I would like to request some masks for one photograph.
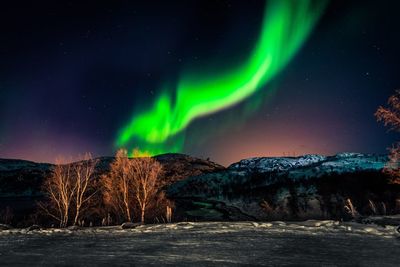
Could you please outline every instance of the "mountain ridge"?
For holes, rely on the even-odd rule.
[[[164,166],[164,174],[161,182],[165,189],[168,197],[175,202],[174,216],[178,220],[287,220],[344,218],[349,215],[346,211],[347,200],[351,200],[358,214],[386,213],[390,214],[400,212],[400,186],[388,183],[388,176],[382,172],[388,160],[388,155],[349,153],[340,153],[334,156],[308,155],[296,157],[257,157],[244,159],[225,167],[214,162],[181,154],[168,153],[154,157]],[[15,199],[26,201],[26,205],[34,205],[34,200],[42,197],[41,185],[45,177],[50,174],[54,164],[30,162],[32,161],[0,159],[0,196],[3,200],[8,197],[13,200],[0,202],[0,209],[12,204]],[[107,171],[114,157],[99,157],[95,175],[99,176]],[[378,207],[372,211],[370,207],[371,203]]]

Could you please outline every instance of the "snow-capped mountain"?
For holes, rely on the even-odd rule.
[[[307,155],[299,157],[256,158],[245,159],[231,165],[225,170],[188,178],[171,185],[167,194],[178,202],[177,207],[181,207],[182,212],[181,216],[202,220],[235,219],[292,219],[315,218],[342,218],[346,216],[346,210],[347,200],[351,201],[359,214],[376,212],[387,213],[400,211],[400,189],[398,185],[388,184],[388,178],[383,170],[388,160],[387,156],[355,153],[342,153],[334,156]]]

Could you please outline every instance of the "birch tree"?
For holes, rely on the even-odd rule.
[[[74,184],[74,188],[73,201],[75,209],[74,225],[77,225],[81,218],[82,213],[88,208],[88,203],[97,192],[98,191],[94,188],[95,180],[94,173],[98,160],[92,158],[91,154],[87,153],[84,157],[83,160],[79,162],[74,164],[72,180]]]
[[[91,154],[86,154],[83,159],[83,160],[76,163],[62,164],[58,161],[51,175],[44,181],[43,190],[48,198],[48,203],[39,203],[39,207],[49,216],[58,221],[60,227],[66,227],[72,218],[73,220],[73,224],[76,225],[85,211],[89,208],[89,201],[97,192],[94,187],[95,181],[94,173],[97,162],[97,160],[92,159]]]
[[[132,183],[136,201],[139,208],[140,214],[140,219],[142,223],[144,223],[146,210],[152,200],[154,200],[157,193],[159,189],[159,183],[158,179],[162,171],[162,165],[158,161],[153,158],[149,156],[145,156],[139,157],[137,151],[133,153],[135,157],[131,162],[131,168],[133,179],[133,183]]]
[[[145,222],[145,214],[150,202],[154,200],[159,188],[159,183],[158,179],[162,171],[162,167],[160,163],[150,156],[144,156],[134,152],[134,158],[129,158],[126,150],[122,149],[116,152],[115,160],[111,163],[109,173],[102,177],[104,203],[117,215],[122,213],[125,220],[131,222],[137,206],[137,213],[139,213],[141,223]]]
[[[109,173],[108,173],[102,177],[104,203],[112,210],[118,215],[121,211],[124,216],[125,220],[131,222],[134,208],[134,197],[132,189],[132,182],[133,178],[130,171],[131,167],[130,159],[128,158],[128,154],[126,150],[121,149],[116,152],[115,160],[111,164]]]
[[[52,173],[45,181],[43,185],[43,188],[48,197],[49,201],[48,205],[39,202],[39,206],[46,212],[46,214],[60,222],[59,223],[59,227],[66,227],[69,220],[70,208],[74,195],[75,191],[73,183],[71,178],[72,174],[71,165],[63,165],[59,163],[55,167]]]

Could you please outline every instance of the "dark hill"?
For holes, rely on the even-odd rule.
[[[38,163],[22,160],[4,159],[0,159],[0,221],[6,210],[11,210],[17,221],[22,220],[26,221],[36,208],[36,202],[43,199],[43,195],[41,191],[42,184],[46,176],[50,175],[54,165],[45,163]],[[165,175],[163,176],[161,181],[162,185],[167,185],[189,177],[213,172],[225,169],[224,167],[213,162],[196,158],[181,154],[163,154],[155,157],[163,166]],[[96,172],[96,176],[106,173],[109,169],[110,163],[115,159],[112,157],[100,157],[97,165]]]
[[[391,214],[400,212],[400,186],[388,183],[388,178],[382,171],[387,161],[387,156],[342,153],[335,156],[328,157],[317,155],[308,155],[300,157],[254,158],[242,160],[226,168],[213,162],[180,154],[167,154],[156,156],[157,160],[163,165],[165,174],[160,182],[167,187],[168,197],[176,202],[175,218],[181,220],[291,220],[331,218],[339,219],[348,218],[349,214],[346,208],[351,200],[355,215]],[[42,197],[41,185],[45,177],[49,175],[54,165],[20,160],[12,160],[0,159],[0,211],[9,205],[17,214],[27,214],[34,209],[34,202]],[[101,157],[97,166],[97,175],[105,173],[114,157]]]
[[[46,163],[37,163],[23,160],[5,159],[0,159],[0,197],[23,197],[40,196],[41,192],[40,188],[45,177],[50,174],[54,165]],[[155,157],[163,166],[165,174],[163,184],[170,184],[188,177],[212,172],[225,169],[224,167],[213,162],[188,156],[183,154],[163,154]],[[98,175],[108,172],[110,163],[115,159],[112,157],[99,157],[96,171]]]
[[[356,215],[366,215],[396,213],[400,212],[400,185],[388,184],[388,177],[384,175],[382,171],[387,161],[387,156],[368,155],[351,153],[343,153],[335,156],[327,157],[316,155],[309,155],[292,158],[256,158],[246,159],[231,165],[227,169],[186,179],[171,185],[168,191],[168,196],[176,201],[177,211],[183,219],[196,220],[294,220],[331,218],[340,219],[350,216],[345,207],[350,200],[355,209]]]

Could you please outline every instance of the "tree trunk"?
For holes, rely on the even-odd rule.
[[[72,225],[76,226],[77,224],[80,213],[80,208],[78,208],[76,212],[76,214],[74,220],[74,224]]]
[[[129,222],[133,221],[131,219],[130,211],[128,206],[126,206],[127,218]]]
[[[68,211],[64,211],[64,214],[62,222],[60,224],[61,227],[63,228],[67,226],[68,222]]]
[[[145,209],[145,206],[142,206],[141,211],[141,223],[144,224]]]

